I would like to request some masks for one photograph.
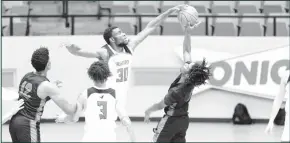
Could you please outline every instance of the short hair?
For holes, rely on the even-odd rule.
[[[49,50],[45,47],[41,47],[39,48],[33,52],[31,59],[31,63],[34,68],[37,72],[44,71],[48,63],[49,59]]]
[[[206,84],[206,80],[208,80],[211,75],[210,71],[210,67],[207,67],[207,63],[205,59],[202,59],[204,60],[200,63],[195,63],[191,68],[188,73],[188,77],[185,81],[186,85],[190,85],[195,87],[199,86],[203,84]]]
[[[111,77],[111,71],[110,73],[109,67],[107,63],[108,62],[102,61],[99,61],[92,63],[87,72],[87,73],[90,78],[91,79],[95,82],[99,82],[104,83],[107,79],[110,75]]]
[[[112,36],[112,31],[117,28],[119,27],[114,26],[112,27],[110,27],[106,28],[103,34],[103,37],[107,44],[110,44],[110,40],[109,40]]]

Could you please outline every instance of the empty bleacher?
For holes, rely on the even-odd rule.
[[[289,36],[289,17],[285,16],[289,16],[289,1],[68,1],[68,15],[96,15],[89,17],[75,17],[74,22],[74,35],[80,35],[101,34],[106,27],[111,26],[118,26],[129,35],[136,35],[140,29],[144,29],[146,26],[154,17],[141,17],[141,23],[137,17],[98,17],[103,14],[140,15],[157,15],[178,4],[188,4],[194,6],[200,14],[200,19],[204,22],[192,32],[193,36],[275,36]],[[65,23],[65,17],[60,16],[49,18],[45,17],[25,18],[27,17],[13,18],[13,35],[25,35],[25,33],[31,36],[36,35],[67,35],[71,34],[71,27],[67,27]],[[2,1],[2,16],[21,15],[63,15],[63,1]],[[176,17],[170,17],[162,23],[162,25],[151,35],[183,35],[183,31]],[[2,17],[2,35],[7,36],[12,35],[10,26],[10,21],[9,17]],[[285,17],[281,18],[277,17],[274,24],[273,17],[266,17],[272,15]],[[219,15],[229,15],[232,17],[219,17]],[[68,20],[70,26],[72,25],[70,16]],[[260,15],[260,17],[248,17],[252,15],[255,16]],[[28,26],[30,31],[25,30]],[[210,16],[215,14],[217,17]],[[206,15],[208,15],[207,22],[206,19]],[[274,31],[274,26],[277,25]]]

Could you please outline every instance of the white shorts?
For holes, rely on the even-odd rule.
[[[290,141],[289,134],[289,116],[288,112],[286,112],[285,121],[284,129],[282,134],[281,141],[285,142],[289,142]]]
[[[103,122],[102,124],[98,124],[87,126],[89,125],[86,125],[82,142],[116,142],[116,134],[115,130],[116,128],[116,124],[115,122],[107,123]]]
[[[83,137],[82,142],[117,142],[116,138],[116,134],[115,131],[109,131],[111,132],[105,131],[97,131],[93,133],[87,133],[85,132]]]

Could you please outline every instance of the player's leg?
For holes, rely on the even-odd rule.
[[[21,130],[18,130],[17,135],[18,140],[22,142],[40,142],[40,132],[39,127],[35,121],[30,120],[29,123],[29,125],[24,125]]]
[[[37,134],[37,141],[40,142],[41,141],[40,128],[40,123],[38,123],[36,124]]]
[[[107,121],[109,122],[105,122],[101,124],[105,127],[103,129],[99,131],[101,133],[99,133],[102,138],[101,137],[102,141],[100,142],[117,142],[116,135],[116,125],[115,121]]]
[[[115,128],[111,126],[113,125],[106,123],[102,123],[104,124],[99,125],[96,127],[87,127],[84,134],[82,141],[83,142],[116,142],[116,135]]]
[[[83,137],[82,142],[117,142],[116,137],[116,133],[114,132],[105,132],[99,133],[101,132],[95,132],[94,134],[92,133],[85,133]]]
[[[171,140],[175,135],[178,131],[178,127],[179,125],[175,122],[177,118],[176,117],[172,117],[165,115],[160,121],[157,126],[157,127],[154,131],[155,134],[153,138],[153,142],[170,142]]]
[[[179,130],[180,129],[178,133],[172,138],[171,142],[186,142],[186,133],[189,126],[189,117],[187,116],[182,116],[184,117],[180,117],[177,122],[178,122],[179,126]]]
[[[178,133],[174,136],[170,142],[186,142],[186,137],[185,139],[186,135],[186,132],[180,132]]]
[[[15,138],[17,138],[17,142],[40,142],[39,128],[36,127],[39,127],[36,122],[28,119],[20,115],[17,115],[13,121],[11,128],[14,132],[16,136]]]
[[[281,139],[282,142],[289,142],[290,141],[289,134],[289,116],[288,112],[286,112],[285,121],[284,127]]]
[[[15,127],[14,123],[15,125],[14,120],[14,116],[13,116],[10,121],[9,126],[9,132],[13,143],[14,142],[19,142],[17,138],[16,132],[17,128],[15,128]]]
[[[186,135],[187,129],[183,129],[173,137],[170,142],[186,142]]]

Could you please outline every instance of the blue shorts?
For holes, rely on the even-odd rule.
[[[40,142],[40,122],[37,122],[33,120],[27,119],[29,118],[22,116],[24,115],[15,114],[11,119],[9,125],[9,130],[12,140],[12,142]]]

